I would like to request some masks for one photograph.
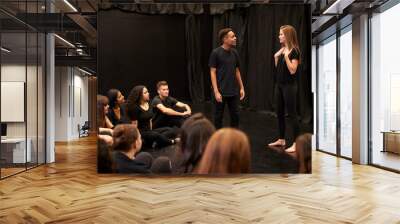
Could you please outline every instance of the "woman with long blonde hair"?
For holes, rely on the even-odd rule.
[[[277,90],[277,109],[279,132],[279,139],[268,146],[286,146],[285,138],[287,137],[286,132],[286,127],[285,112],[287,112],[289,121],[293,131],[293,139],[296,139],[299,134],[299,123],[297,115],[297,104],[296,100],[297,96],[297,77],[299,74],[298,67],[301,62],[301,53],[297,38],[297,33],[293,26],[289,25],[280,26],[279,40],[282,47],[274,56],[276,70]],[[296,152],[296,145],[294,142],[291,147],[287,148],[286,152]]]

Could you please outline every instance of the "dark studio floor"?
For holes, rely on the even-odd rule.
[[[281,148],[270,148],[266,145],[276,139],[278,134],[276,117],[272,114],[264,112],[257,112],[242,109],[240,113],[240,129],[246,133],[249,137],[251,145],[251,173],[293,173],[297,172],[297,162],[292,158],[296,155],[293,153],[288,154]],[[180,162],[179,157],[179,152],[174,145],[159,149],[143,149],[143,151],[149,151],[155,158],[159,156],[167,156],[172,160],[173,168],[174,170]],[[212,121],[212,107],[211,102],[199,105],[192,105],[192,109],[193,113],[200,112],[204,113]],[[301,129],[302,133],[307,131],[310,132],[313,124],[301,124]],[[228,110],[226,107],[224,118],[224,126],[229,125],[229,117]],[[293,140],[289,138],[287,142],[288,146],[290,146]],[[288,129],[290,137],[292,134]]]

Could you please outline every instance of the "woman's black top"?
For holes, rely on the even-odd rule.
[[[287,66],[285,59],[283,52],[279,58],[276,69],[277,81],[279,83],[293,83],[295,82],[297,78],[296,78],[299,73],[299,65],[298,67],[295,74],[290,74],[290,72]],[[295,59],[299,60],[300,58],[300,54],[298,50],[296,49],[292,49],[292,50],[289,54],[289,59],[291,60]]]
[[[148,110],[144,110],[143,108],[138,105],[135,105],[132,109],[130,113],[130,119],[133,121],[137,120],[138,129],[142,132],[149,131],[151,130],[150,125],[151,119],[153,118],[154,114],[150,104]]]
[[[143,163],[134,159],[133,160],[128,157],[123,153],[118,151],[117,150],[114,154],[113,159],[114,157],[115,168],[117,173],[150,173],[150,171],[145,163]]]
[[[121,104],[120,107],[120,119],[117,119],[117,117],[113,109],[114,108],[109,108],[109,110],[107,114],[107,116],[113,125],[115,126],[119,124],[129,123],[126,116],[126,104]]]

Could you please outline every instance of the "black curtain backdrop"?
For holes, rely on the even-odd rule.
[[[106,94],[109,89],[114,88],[120,89],[126,97],[133,86],[142,84],[148,87],[152,96],[156,95],[156,83],[161,80],[168,80],[172,95],[182,99],[189,99],[189,94],[187,86],[188,78],[186,70],[185,33],[185,15],[148,15],[132,13],[125,13],[118,10],[111,10],[109,11],[100,11],[98,17],[98,48],[99,94]]]
[[[212,49],[220,45],[217,36],[219,30],[226,27],[232,27],[238,38],[238,49],[241,60],[241,72],[247,95],[245,100],[242,104],[245,108],[274,112],[276,104],[275,95],[275,80],[273,54],[280,49],[278,38],[279,27],[286,24],[290,24],[296,28],[302,55],[301,73],[298,77],[298,111],[304,123],[312,123],[311,62],[311,14],[309,5],[281,5],[271,4],[243,5],[224,4],[220,6],[202,4],[189,7],[180,7],[169,4],[162,5],[147,7],[131,6],[103,7],[99,14],[99,87],[100,93],[104,93],[110,88],[119,88],[126,92],[135,85],[142,84],[149,86],[153,94],[155,82],[162,79],[169,81],[173,96],[195,102],[202,102],[211,98],[211,84],[209,75],[208,58]]]

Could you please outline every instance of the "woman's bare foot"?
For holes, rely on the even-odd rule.
[[[172,144],[176,144],[180,143],[181,139],[180,138],[176,138],[172,140]]]
[[[268,146],[285,146],[286,144],[284,139],[278,139],[278,140],[272,143],[268,144]]]
[[[297,152],[296,151],[296,143],[293,143],[291,147],[287,148],[285,151],[289,153]]]

